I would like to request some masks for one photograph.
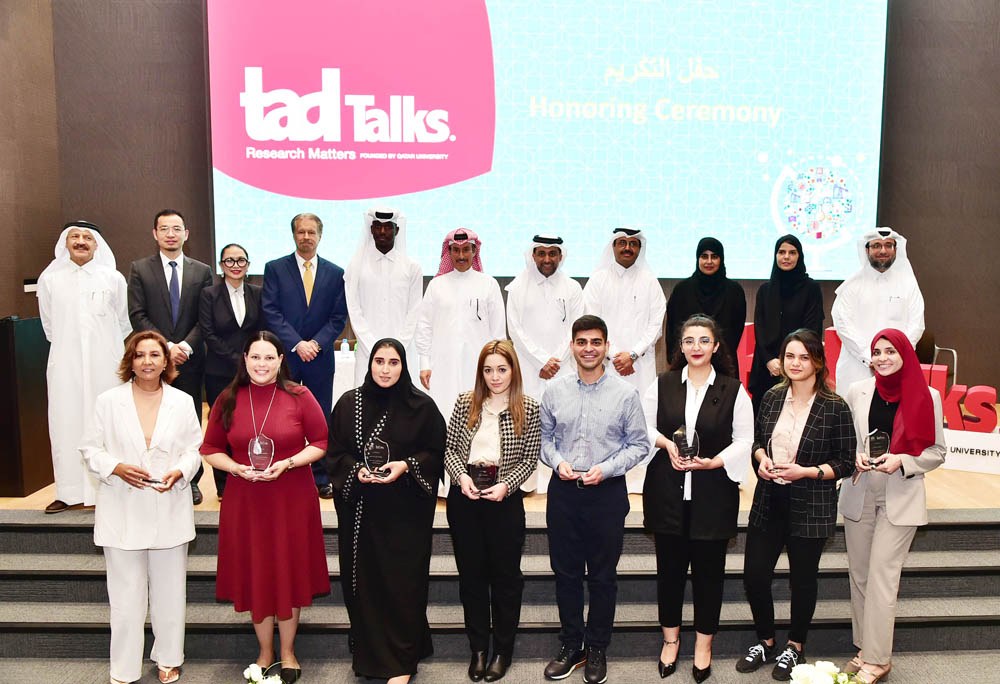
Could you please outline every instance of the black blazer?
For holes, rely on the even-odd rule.
[[[724,468],[692,471],[689,538],[697,540],[721,540],[736,537],[739,503],[739,487],[729,477]],[[684,500],[683,495],[685,473],[674,468],[665,449],[659,449],[647,467],[643,490],[644,526],[655,534],[683,535]],[[713,458],[732,443],[732,427],[735,404],[740,385],[738,380],[717,373],[715,381],[708,389],[699,411],[695,425],[700,441],[700,458]],[[664,372],[657,379],[658,387],[657,430],[668,437],[685,422],[686,387],[681,381],[682,370]]]
[[[802,432],[795,461],[800,465],[809,466],[829,465],[836,475],[836,479],[824,480],[804,478],[783,486],[763,479],[759,475],[749,519],[750,526],[765,528],[770,507],[770,497],[775,487],[788,487],[791,499],[791,536],[810,538],[830,537],[835,531],[838,499],[837,481],[853,473],[856,450],[856,437],[851,410],[840,396],[817,394]],[[775,386],[764,394],[755,422],[755,437],[751,461],[755,474],[759,467],[759,460],[755,456],[758,449],[765,449],[784,404],[787,388]]]
[[[245,313],[242,325],[237,324],[228,287],[224,280],[202,290],[200,300],[199,323],[206,346],[205,373],[209,375],[233,378],[242,359],[242,351],[248,338],[262,328],[261,287],[247,282],[243,283],[244,291]]]
[[[128,305],[130,321],[134,331],[156,330],[172,343],[187,342],[193,351],[192,357],[178,369],[183,374],[204,372],[205,354],[202,335],[199,325],[199,307],[201,291],[212,284],[212,270],[205,264],[183,255],[183,274],[181,286],[180,310],[176,326],[173,322],[168,287],[159,252],[151,256],[132,262],[128,282]]]

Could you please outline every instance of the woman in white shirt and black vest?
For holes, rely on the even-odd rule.
[[[758,478],[748,525],[744,565],[744,585],[754,619],[758,640],[735,666],[738,672],[752,672],[766,663],[775,662],[771,677],[779,681],[789,681],[793,667],[806,661],[803,649],[817,600],[819,561],[826,541],[835,531],[837,511],[837,481],[853,472],[856,440],[851,412],[846,402],[829,388],[824,348],[818,335],[811,329],[798,329],[784,338],[778,358],[783,381],[763,394],[757,417],[752,455]],[[791,595],[791,622],[785,647],[778,651],[775,640],[774,609],[771,588],[776,563],[783,549],[788,551]]]
[[[468,674],[471,681],[495,681],[503,677],[511,663],[516,629],[519,622],[523,581],[520,564],[525,534],[525,517],[520,486],[534,471],[539,456],[541,433],[538,401],[522,393],[522,376],[513,344],[507,340],[488,341],[479,356],[474,390],[459,395],[448,425],[445,462],[452,484],[447,501],[447,513],[459,576],[459,587],[472,654]],[[488,658],[491,631],[493,638],[493,658]]]
[[[654,533],[657,561],[657,594],[663,643],[657,669],[662,679],[676,671],[685,583],[690,565],[693,589],[696,638],[692,676],[699,683],[711,676],[712,641],[719,625],[728,540],[736,536],[739,504],[739,484],[747,471],[753,432],[753,414],[750,398],[737,379],[718,326],[712,318],[697,314],[683,322],[670,371],[659,376],[643,397],[643,407],[656,453],[648,467],[643,491],[644,527]],[[675,442],[675,436],[685,448],[683,454]]]

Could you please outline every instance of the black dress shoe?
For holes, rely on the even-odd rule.
[[[203,499],[203,495],[200,489],[196,483],[192,483],[191,488],[193,504],[198,505],[202,503]]]
[[[283,684],[292,684],[300,679],[302,671],[301,668],[281,668],[280,673],[280,678]]]
[[[334,489],[332,484],[328,483],[327,484],[318,486],[318,494],[321,499],[333,499],[334,495]]]
[[[692,674],[695,682],[699,683],[703,682],[708,679],[711,675],[711,665],[710,665],[703,669],[701,669],[694,665],[692,665]]]
[[[468,670],[468,675],[471,681],[477,682],[482,680],[486,674],[488,655],[487,651],[474,651],[471,655],[470,664]]]
[[[491,660],[486,670],[484,678],[485,682],[494,682],[504,677],[511,663],[511,657],[499,654],[495,654]]]

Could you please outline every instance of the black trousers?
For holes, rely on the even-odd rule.
[[[752,526],[748,527],[744,563],[744,586],[754,620],[758,638],[764,640],[774,639],[775,632],[772,584],[776,563],[783,549],[787,549],[790,575],[791,605],[791,620],[788,639],[798,643],[805,643],[817,601],[818,584],[817,580],[819,561],[827,539],[798,537],[790,535],[790,500],[772,496],[766,525],[763,529]]]
[[[209,374],[205,374],[205,385],[206,401],[210,409],[214,404],[221,392],[226,388],[233,378]],[[227,480],[228,474],[223,470],[213,468],[213,476],[215,481],[217,493],[220,498],[223,494]]]
[[[629,507],[624,477],[611,478],[593,486],[578,487],[575,481],[563,481],[553,472],[548,488],[546,516],[550,561],[556,582],[556,595],[561,625],[559,639],[564,644],[578,649],[582,644],[605,650],[610,643],[616,606],[617,588],[617,566],[623,547],[624,523]],[[583,583],[585,574],[589,596],[589,611],[585,627],[583,614],[584,602]]]
[[[525,516],[521,491],[516,491],[500,502],[469,500],[456,485],[450,489],[447,501],[447,513],[459,576],[459,589],[464,611],[466,629],[472,651],[488,651],[492,631],[494,653],[510,657],[513,653],[515,634],[519,621],[524,581],[520,566],[525,534]]]
[[[171,383],[173,387],[191,395],[196,415],[200,425],[202,417],[202,386],[203,374],[200,372],[185,372],[179,373],[175,380]],[[204,471],[203,461],[199,461],[199,468],[193,480],[192,484],[197,484],[200,480]]]
[[[691,571],[694,611],[694,627],[698,633],[713,635],[718,631],[723,595],[726,553],[729,540],[690,540],[690,502],[684,502],[683,531],[682,535],[654,534],[657,563],[657,591],[659,622],[662,627],[670,628],[677,627],[681,624],[685,585],[689,566]]]

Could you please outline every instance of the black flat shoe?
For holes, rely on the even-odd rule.
[[[486,673],[487,669],[488,652],[484,651],[473,651],[471,657],[468,672],[469,679],[474,682],[482,681]]]
[[[484,679],[487,682],[494,682],[504,677],[511,663],[511,657],[499,654],[495,654],[491,660],[485,672]]]
[[[302,672],[301,668],[281,668],[280,673],[280,677],[283,684],[292,684],[300,679]]]
[[[692,673],[694,681],[700,684],[706,680],[711,676],[711,665],[710,665],[703,669],[697,668],[699,667],[692,665]]]

